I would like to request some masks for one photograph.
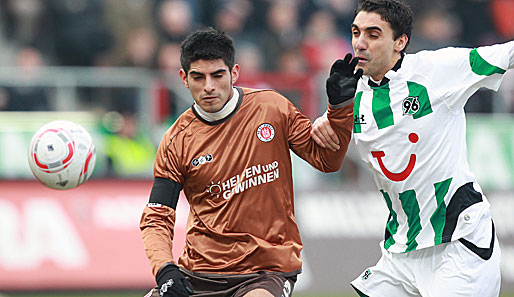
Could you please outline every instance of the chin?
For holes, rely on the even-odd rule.
[[[221,110],[223,108],[221,107],[209,105],[204,108],[201,108],[205,111],[211,113],[215,113]]]

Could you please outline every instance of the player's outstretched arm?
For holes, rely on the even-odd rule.
[[[326,116],[327,120],[332,128],[311,134],[312,128],[312,123],[304,116],[300,116],[299,112],[290,111],[290,114],[296,115],[289,121],[295,124],[291,128],[292,133],[289,138],[290,147],[296,154],[316,168],[324,172],[333,172],[339,169],[346,153],[351,137],[351,133],[353,126],[353,100],[355,96],[358,81],[362,74],[361,70],[355,71],[358,59],[349,54],[342,60],[337,60],[333,65],[330,72],[330,76],[327,80],[326,85],[329,98],[329,107]],[[308,125],[308,129],[304,128]]]
[[[329,78],[326,81],[326,90],[329,100],[329,113],[333,110],[341,107],[352,102],[355,96],[358,81],[362,75],[363,71],[362,69],[354,70],[358,62],[358,57],[352,57],[352,55],[348,53],[343,60],[338,60],[332,65]],[[326,112],[324,115],[315,120],[311,133],[311,137],[315,140],[317,144],[324,148],[328,148],[334,150],[340,150],[340,142],[338,137],[330,123],[329,117]]]
[[[156,275],[158,270],[166,263],[173,262],[173,256],[172,252],[174,235],[175,213],[180,191],[182,187],[180,183],[161,177],[155,177],[154,182],[150,196],[149,202],[143,211],[140,222],[140,229],[146,254],[152,267],[153,274]]]

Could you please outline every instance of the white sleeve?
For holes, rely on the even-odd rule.
[[[506,43],[509,48],[509,54],[510,58],[509,63],[509,69],[514,69],[514,41],[509,41],[511,42]]]
[[[425,71],[424,75],[431,81],[431,86],[452,110],[463,108],[470,96],[474,94],[479,88],[485,87],[496,91],[501,84],[503,76],[506,70],[513,67],[514,53],[514,42],[481,47],[473,49],[463,48],[446,48],[435,51],[428,51],[420,52],[418,57]]]

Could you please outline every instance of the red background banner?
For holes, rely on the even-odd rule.
[[[91,180],[75,189],[60,191],[47,188],[36,182],[28,181],[0,181],[0,290],[104,289],[131,288],[149,288],[155,284],[144,250],[138,227],[141,214],[147,202],[153,181],[101,180]],[[182,251],[185,234],[185,223],[188,212],[187,202],[182,196],[179,201],[175,234],[174,256],[178,257]]]

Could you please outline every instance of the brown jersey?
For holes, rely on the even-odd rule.
[[[287,99],[275,91],[236,88],[240,94],[237,109],[225,119],[214,123],[203,120],[192,108],[183,113],[165,134],[158,149],[154,172],[156,179],[165,179],[181,186],[191,208],[187,223],[185,249],[177,263],[188,270],[196,272],[234,274],[250,273],[258,271],[290,272],[300,270],[302,263],[300,257],[302,245],[294,214],[293,186],[290,150],[316,168],[324,172],[332,172],[340,168],[350,140],[353,121],[353,103],[341,108],[328,110],[328,117],[340,140],[341,149],[336,152],[319,147],[310,136],[311,122]],[[166,203],[150,204],[145,208],[140,225],[146,252],[155,274],[164,263],[173,262],[172,245],[175,210]],[[166,194],[172,199],[173,195],[178,197],[178,192]]]

